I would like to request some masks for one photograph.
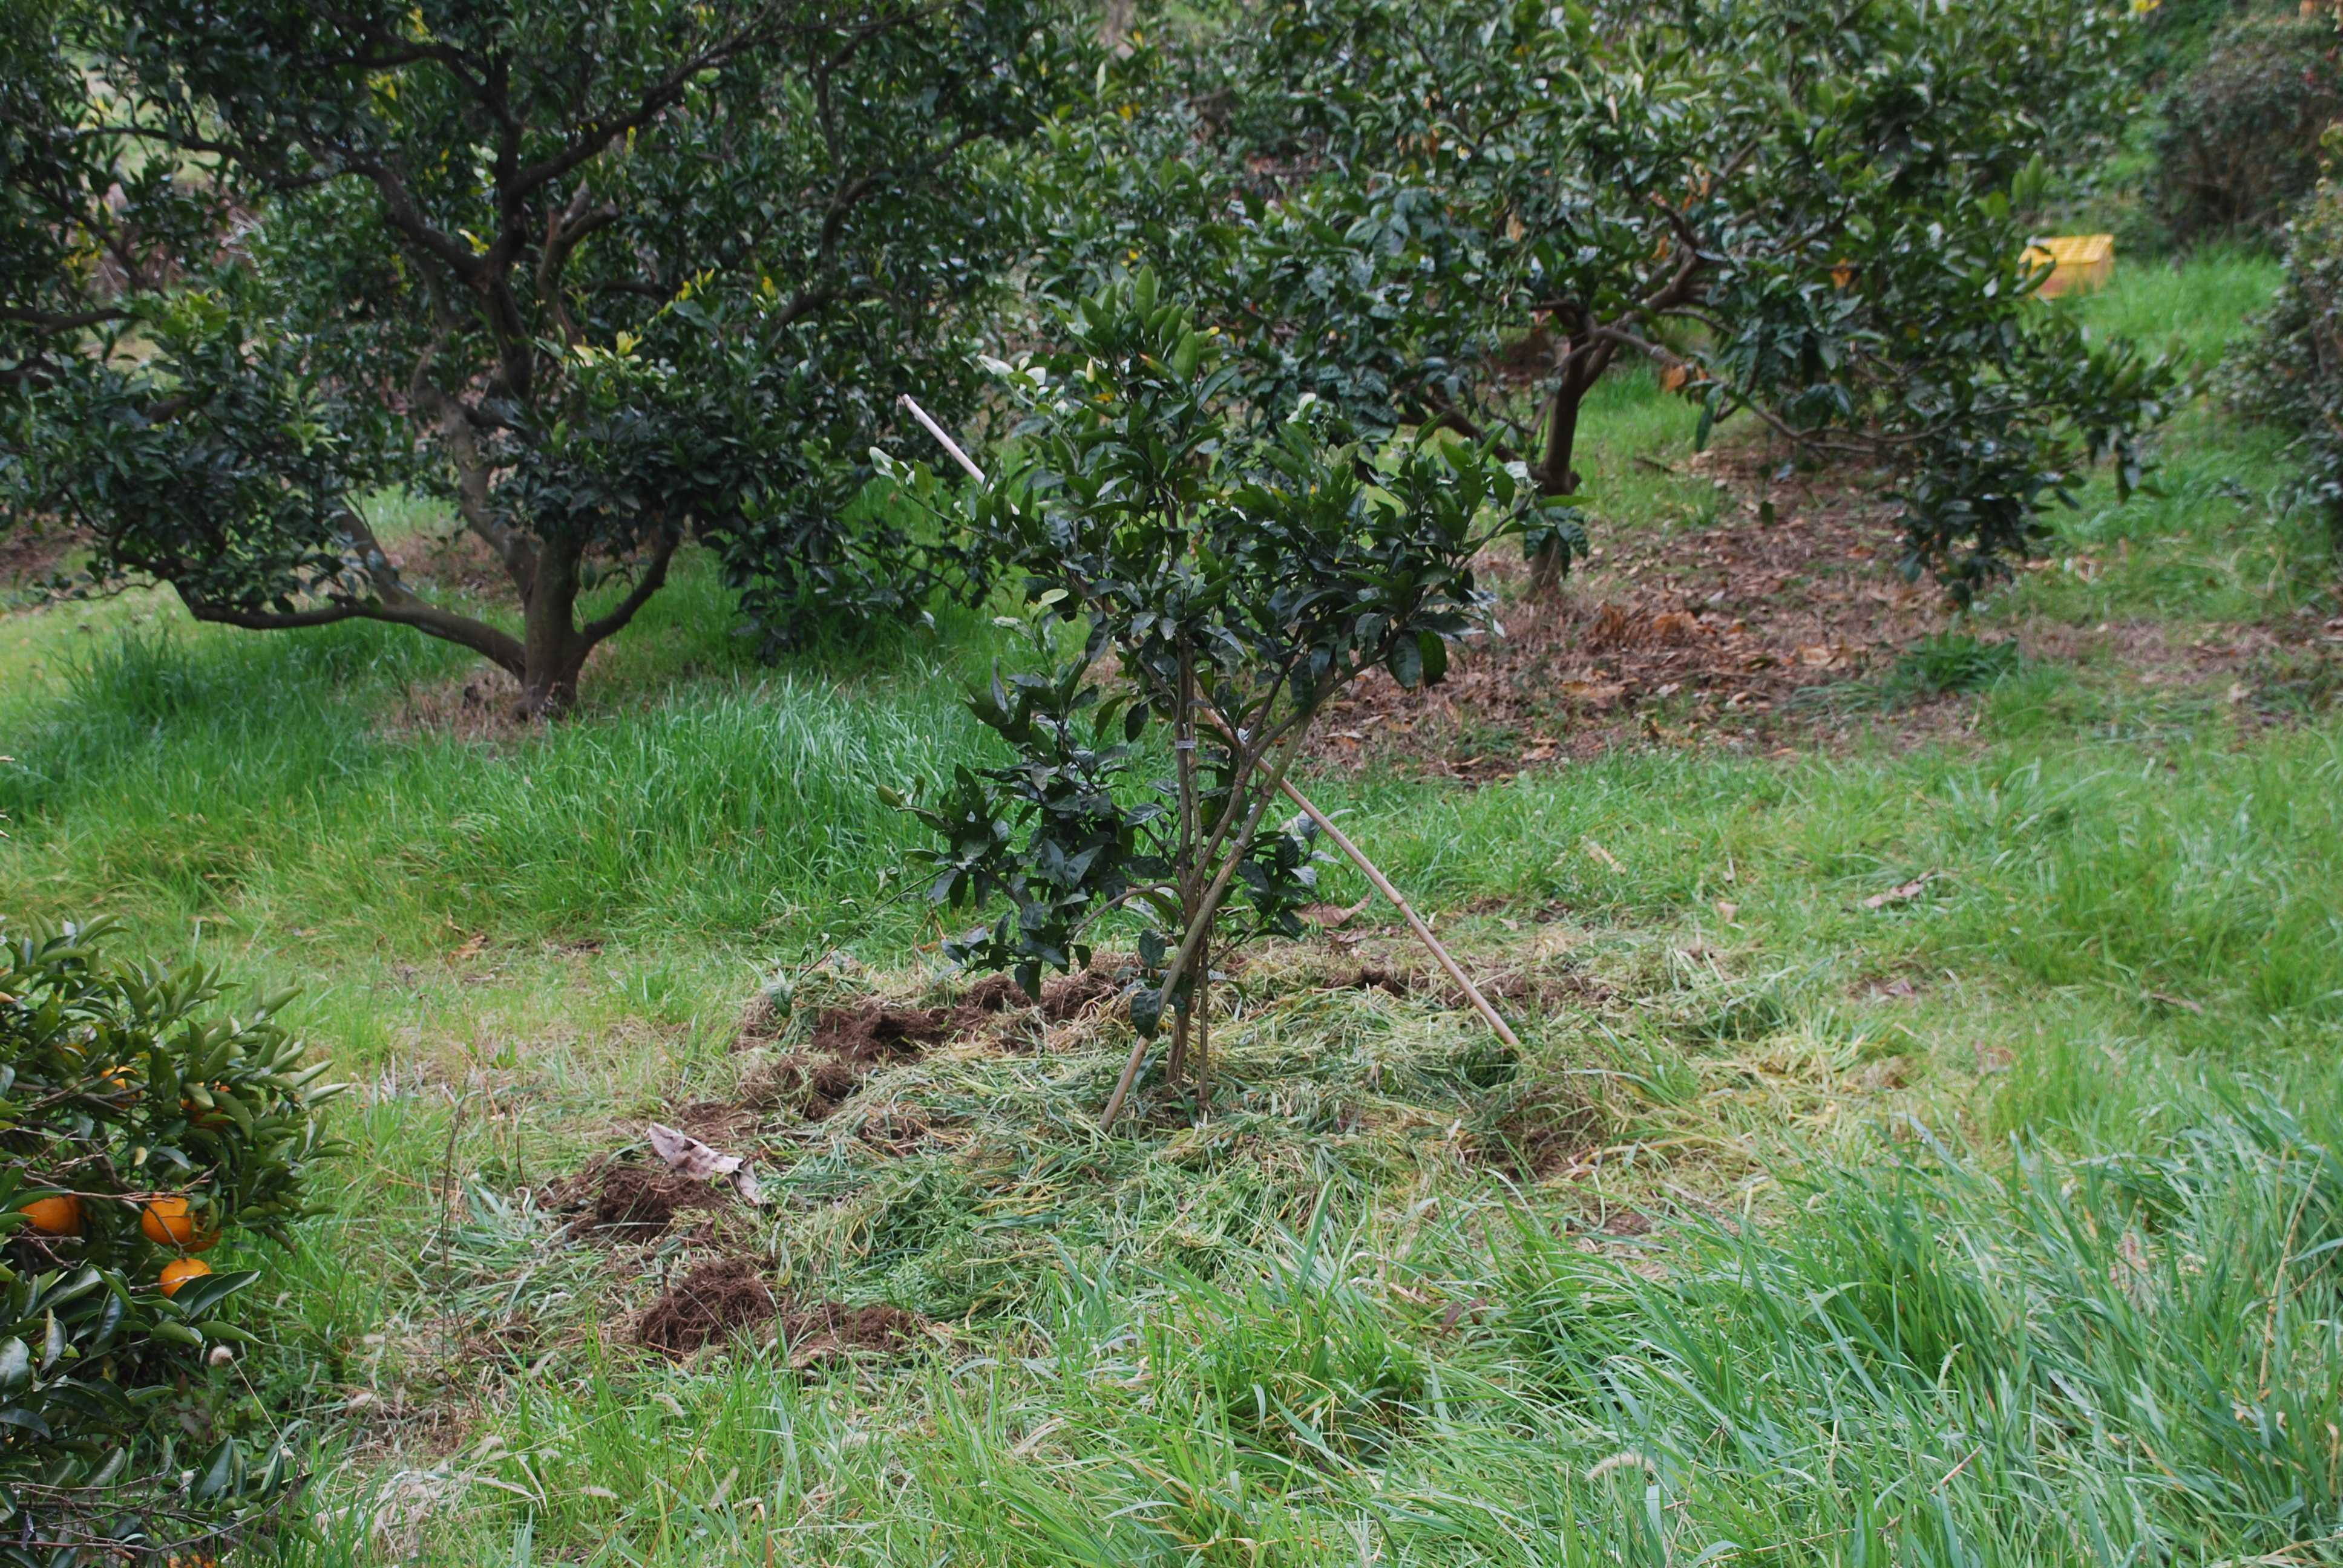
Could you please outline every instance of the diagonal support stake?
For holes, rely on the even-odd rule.
[[[1335,824],[1289,781],[1282,781],[1282,791],[1323,831],[1379,891],[1396,908],[1414,933],[1507,1047],[1520,1052],[1521,1042],[1496,1010],[1398,890],[1355,844]]]
[[[1507,1047],[1518,1052],[1522,1048],[1517,1037],[1493,1005],[1400,892],[1349,837],[1289,780],[1280,778],[1281,791],[1303,811],[1369,880],[1372,886],[1396,908],[1416,936]],[[902,394],[898,400],[940,445],[969,476],[984,484],[984,473],[909,394]],[[1109,1112],[1119,1108],[1146,1046],[1142,1040],[1117,1091]]]

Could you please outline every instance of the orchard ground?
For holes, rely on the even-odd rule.
[[[598,656],[584,712],[549,729],[509,725],[486,668],[387,628],[266,636],[198,628],[151,594],[0,614],[0,907],[14,920],[116,913],[153,957],[202,956],[249,984],[302,986],[297,1022],[353,1085],[335,1121],[353,1147],[297,1254],[267,1257],[264,1408],[315,1422],[318,1537],[280,1553],[303,1563],[2343,1562],[2343,599],[2318,520],[2288,509],[2288,455],[2200,397],[2170,428],[2157,496],[2089,489],[2043,562],[1957,628],[1896,578],[1885,508],[1843,475],[1771,479],[1754,443],[1695,459],[1693,410],[1636,377],[1605,384],[1590,431],[1600,558],[1549,608],[1500,568],[1508,638],[1470,654],[1430,705],[1370,690],[1333,722],[1305,784],[1497,988],[1525,1050],[1499,1051],[1376,904],[1233,973],[1212,1117],[1154,1096],[1105,1136],[1092,1127],[1129,1037],[1091,995],[1038,1011],[969,1005],[904,864],[913,834],[873,788],[932,776],[981,744],[958,698],[1008,636],[982,614],[757,666],[703,561]],[[2131,268],[2077,309],[2210,367],[2277,279],[2272,263],[2219,256]],[[657,1120],[756,1157],[766,1202],[604,1201]],[[385,506],[413,561],[435,557],[427,508]],[[1330,866],[1328,903],[1355,904],[1364,883]],[[937,1013],[881,1027],[870,999]]]

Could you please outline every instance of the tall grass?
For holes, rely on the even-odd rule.
[[[2343,1157],[2330,1097],[2306,1118],[2258,1100],[2197,1096],[2176,1134],[2124,1154],[1976,1162],[1917,1132],[1871,1167],[1813,1174],[1792,1214],[1766,1230],[1692,1221],[1668,1235],[1664,1272],[1584,1242],[1514,1203],[1450,1200],[1424,1224],[1370,1220],[1330,1208],[1216,1279],[1112,1261],[1067,1268],[1023,1316],[960,1328],[890,1378],[802,1374],[745,1345],[715,1364],[673,1372],[590,1352],[574,1377],[522,1382],[495,1433],[427,1473],[448,1506],[417,1521],[395,1489],[359,1502],[308,1563],[371,1562],[380,1539],[410,1533],[431,1561],[669,1563],[1683,1563],[1740,1561],[2016,1565],[2328,1562],[2343,1553],[2335,1412],[2343,1406],[2336,1248],[2343,1243]]]

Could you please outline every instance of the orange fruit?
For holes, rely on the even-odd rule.
[[[41,1198],[23,1205],[20,1211],[25,1214],[33,1229],[52,1235],[66,1236],[81,1234],[85,1226],[81,1199],[72,1194],[60,1194]]]
[[[192,1124],[199,1127],[215,1128],[226,1126],[231,1120],[226,1112],[216,1108],[206,1110],[200,1107],[192,1099],[183,1097],[179,1102],[182,1113]],[[208,1086],[211,1092],[229,1092],[230,1085],[216,1082]]]
[[[141,1214],[141,1231],[151,1242],[192,1252],[206,1251],[218,1241],[217,1231],[200,1231],[186,1199],[182,1196],[164,1196],[148,1201]]]
[[[160,1288],[166,1296],[175,1296],[179,1289],[189,1280],[210,1274],[213,1271],[209,1265],[199,1259],[186,1258],[171,1261],[163,1267],[159,1274]]]

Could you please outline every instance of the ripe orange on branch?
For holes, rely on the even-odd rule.
[[[182,1196],[163,1196],[149,1201],[144,1207],[140,1221],[142,1232],[155,1244],[175,1247],[187,1252],[199,1252],[212,1247],[218,1239],[217,1230],[201,1231],[186,1198]]]
[[[47,1234],[64,1236],[81,1234],[85,1226],[81,1199],[70,1194],[59,1194],[37,1199],[22,1206],[20,1211],[24,1213],[32,1228]]]
[[[160,1288],[166,1296],[175,1296],[182,1286],[190,1280],[210,1274],[213,1271],[209,1265],[199,1259],[185,1258],[173,1261],[166,1264],[159,1272],[158,1281]]]

